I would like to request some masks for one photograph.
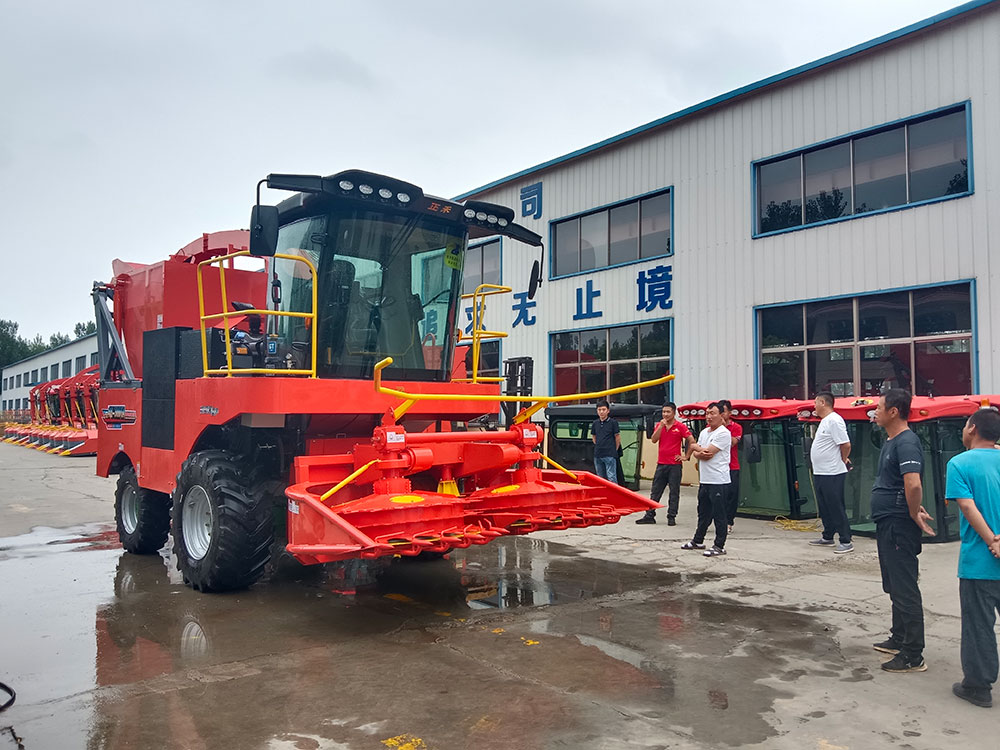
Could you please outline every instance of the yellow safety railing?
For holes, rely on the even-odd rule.
[[[374,366],[374,387],[378,393],[402,398],[404,402],[394,410],[394,418],[398,419],[418,401],[426,400],[447,401],[478,401],[528,403],[532,405],[521,410],[513,421],[518,424],[528,420],[535,413],[549,404],[571,401],[597,399],[609,396],[664,384],[674,379],[675,375],[671,374],[652,380],[643,381],[630,385],[591,392],[556,396],[518,396],[478,394],[410,393],[381,385],[381,371],[393,363],[392,357],[386,357]]]
[[[306,257],[277,253],[272,258],[289,260],[306,264],[311,274],[312,302],[311,312],[298,312],[257,309],[234,311],[230,312],[226,288],[224,262],[240,256],[250,257],[249,251],[242,250],[200,262],[197,268],[197,281],[202,342],[203,372],[205,376],[216,375],[232,376],[234,373],[255,374],[307,375],[316,378],[317,325],[316,314],[318,303],[317,295],[318,291],[317,272],[314,264]],[[233,368],[231,334],[229,318],[251,315],[304,318],[308,320],[311,336],[310,369],[239,368]],[[223,328],[227,362],[226,367],[216,370],[209,370],[206,321],[223,320]],[[205,315],[202,267],[219,264],[219,276],[223,313]]]
[[[484,283],[479,285],[472,294],[462,294],[461,299],[473,299],[473,322],[471,334],[467,335],[459,328],[458,344],[472,340],[472,378],[452,379],[456,383],[495,383],[504,382],[505,378],[501,377],[480,377],[478,374],[480,358],[481,344],[483,338],[506,338],[508,334],[504,332],[486,330],[484,320],[486,309],[486,297],[490,295],[504,294],[513,291],[510,287]]]

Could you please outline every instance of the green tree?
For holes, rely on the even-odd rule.
[[[0,320],[0,368],[29,356],[28,345],[18,334],[19,324],[13,321],[5,320]]]
[[[81,338],[91,334],[96,333],[96,323],[92,320],[87,320],[89,321],[77,323],[74,327],[74,338]]]
[[[47,348],[54,348],[69,343],[71,340],[68,335],[60,333],[51,334]]]

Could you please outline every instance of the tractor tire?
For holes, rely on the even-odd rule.
[[[182,465],[173,494],[173,523],[174,552],[185,583],[195,589],[204,592],[218,592],[246,588],[258,580],[264,572],[269,559],[273,536],[273,512],[271,506],[251,492],[247,478],[249,474],[237,457],[227,451],[209,450],[191,455]]]
[[[133,466],[127,466],[119,473],[115,496],[115,517],[118,536],[124,549],[128,552],[142,555],[155,553],[163,547],[166,541],[170,525],[170,496],[162,493],[140,487]]]

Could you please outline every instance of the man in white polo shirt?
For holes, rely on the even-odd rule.
[[[835,546],[834,535],[839,534],[839,541],[834,550],[837,555],[854,551],[850,526],[845,507],[844,490],[851,446],[844,419],[833,411],[834,397],[830,392],[821,392],[816,397],[814,403],[816,413],[821,420],[811,446],[810,453],[817,504],[823,527],[822,536],[808,543],[815,546]]]
[[[720,408],[717,402],[712,402],[706,409],[707,427],[701,431],[697,444],[689,444],[687,457],[694,455],[699,461],[700,484],[698,494],[698,524],[692,540],[681,546],[683,550],[703,550],[706,557],[724,556],[728,522],[726,499],[730,478],[730,453],[732,446],[731,432],[724,426]],[[704,541],[709,525],[715,523],[715,539],[712,547],[705,551]]]

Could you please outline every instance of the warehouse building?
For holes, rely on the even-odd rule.
[[[467,291],[482,282],[510,285],[514,295],[487,307],[487,328],[511,331],[508,338],[487,344],[487,366],[497,371],[501,360],[528,355],[535,360],[534,393],[595,391],[675,372],[671,395],[678,403],[718,397],[811,397],[823,389],[838,395],[873,395],[897,385],[926,396],[1000,391],[1000,351],[991,345],[1000,316],[1000,264],[990,256],[1000,237],[1000,3],[976,1],[863,44],[720,96],[460,195],[517,207],[518,220],[547,239],[541,287],[533,300],[527,293],[531,265],[538,255],[506,238],[473,245],[465,269]],[[660,387],[617,399],[661,404],[668,394]]]
[[[49,381],[72,376],[89,367],[98,363],[98,343],[96,334],[91,334],[4,367],[0,371],[0,403],[3,420],[28,419],[30,390],[35,386]]]

